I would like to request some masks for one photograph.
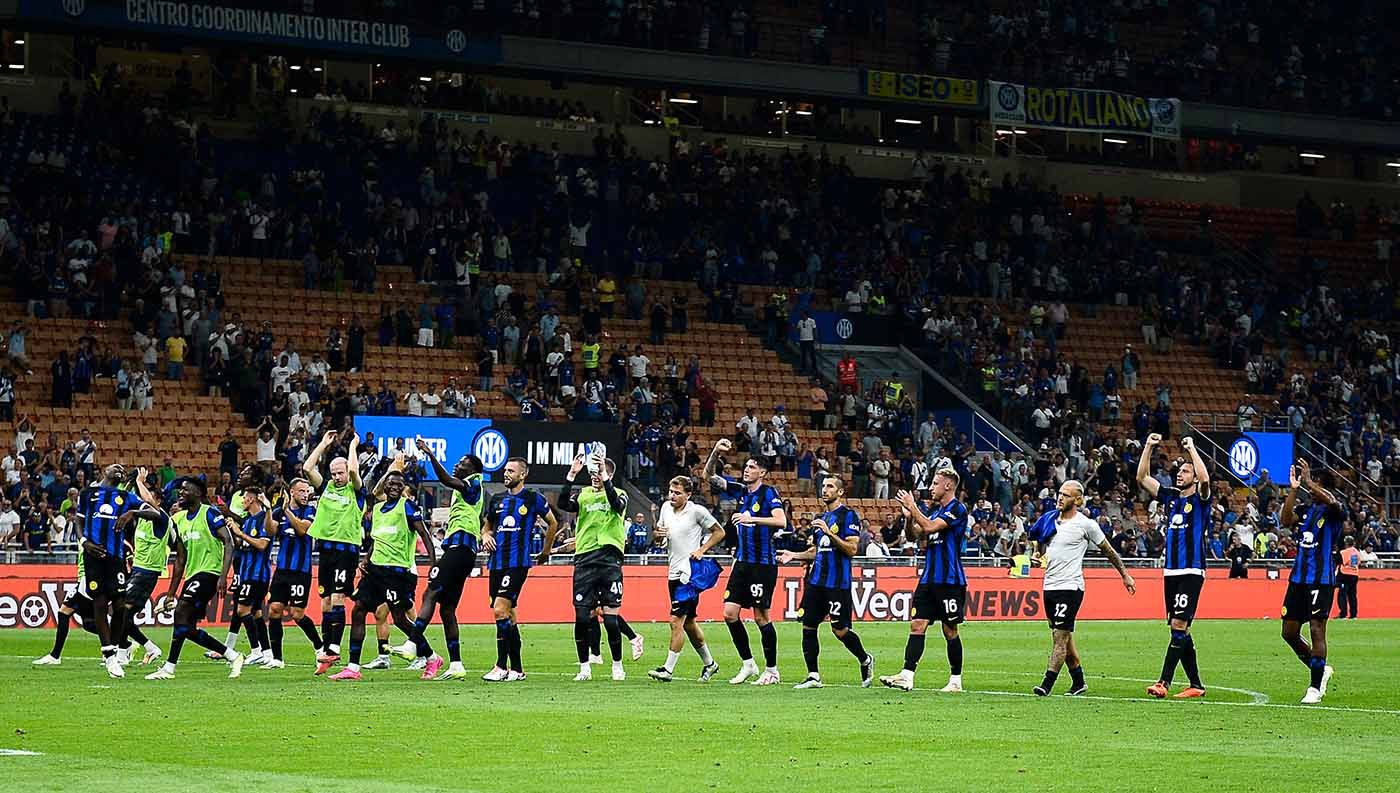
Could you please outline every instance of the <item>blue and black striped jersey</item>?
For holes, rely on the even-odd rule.
[[[968,520],[968,510],[961,501],[954,499],[942,506],[921,507],[921,511],[931,520],[941,519],[949,526],[945,531],[928,535],[925,556],[925,566],[920,577],[920,584],[966,586],[967,582],[961,560]]]
[[[267,546],[261,549],[245,543],[238,549],[236,559],[236,570],[240,582],[267,582],[271,576],[271,565],[272,545],[270,541]],[[249,515],[242,520],[240,527],[243,534],[256,539],[272,539],[267,527],[268,510],[263,510],[254,515]]]
[[[1345,518],[1343,510],[1337,505],[1317,503],[1308,509],[1302,522],[1295,527],[1294,536],[1297,543],[1297,553],[1289,579],[1290,583],[1308,586],[1335,586],[1335,563],[1333,557],[1343,531]]]
[[[311,573],[314,539],[306,534],[298,535],[287,517],[285,506],[277,512],[278,550],[276,561],[277,569],[300,573]],[[309,504],[290,511],[304,521],[310,521],[315,517],[316,505]]]
[[[840,550],[829,536],[823,532],[815,535],[813,539],[816,551],[808,580],[811,585],[829,588],[850,588],[852,576],[852,558]],[[861,521],[857,512],[843,505],[835,510],[826,512],[819,516],[822,521],[835,529],[837,535],[842,538],[859,537],[861,532]]]
[[[496,570],[531,566],[530,539],[537,522],[543,520],[550,507],[544,496],[531,488],[523,488],[519,494],[499,493],[492,497],[488,512],[494,532],[495,548],[491,553],[488,565],[490,570]]]
[[[123,532],[116,527],[116,520],[125,513],[142,509],[143,503],[134,493],[103,485],[93,485],[83,491],[79,498],[77,514],[83,521],[83,539],[101,547],[112,557],[123,558],[125,551]]]
[[[774,526],[737,524],[737,542],[735,554],[736,561],[764,565],[776,565],[773,535],[781,529]],[[735,512],[746,512],[757,517],[772,517],[775,510],[783,508],[777,489],[765,484],[751,490],[740,482],[730,482],[726,487],[726,494],[738,502]]]
[[[1160,487],[1157,498],[1164,508],[1163,532],[1165,544],[1165,575],[1188,573],[1203,573],[1206,566],[1206,540],[1211,524],[1211,498],[1201,496],[1199,490],[1191,496],[1182,496],[1179,489],[1172,487]]]

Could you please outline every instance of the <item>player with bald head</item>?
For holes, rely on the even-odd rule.
[[[1067,480],[1059,487],[1055,509],[1042,514],[1030,531],[1032,565],[1044,567],[1043,602],[1052,633],[1052,647],[1043,681],[1032,690],[1036,696],[1049,696],[1061,669],[1067,662],[1072,681],[1068,696],[1078,696],[1088,692],[1080,656],[1073,636],[1076,617],[1084,598],[1083,559],[1091,543],[1100,550],[1120,574],[1123,585],[1130,595],[1135,594],[1135,582],[1096,521],[1080,511],[1085,505],[1085,489],[1078,480]]]
[[[330,480],[323,479],[320,469],[321,460],[338,439],[337,431],[329,431],[303,462],[303,470],[310,485],[320,493],[307,535],[315,539],[318,555],[318,591],[321,599],[324,652],[318,656],[316,675],[324,674],[340,658],[340,644],[345,628],[345,600],[354,590],[354,578],[364,537],[363,519],[366,508],[366,498],[361,481],[356,451],[360,441],[358,433],[352,437],[346,456],[335,456],[329,463]]]

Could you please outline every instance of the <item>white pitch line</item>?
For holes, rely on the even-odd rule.
[[[1272,702],[1262,693],[1244,689],[1212,686],[1217,689],[1251,696],[1251,702],[1226,702],[1203,699],[1194,700],[1195,704],[1202,706],[1281,709],[1303,711],[1315,711],[1400,716],[1400,709],[1368,708],[1345,706],[1311,705]],[[1147,697],[1118,697],[1086,694],[1075,697],[1062,697],[1069,699],[1109,702],[1146,703],[1158,703],[1162,701]],[[996,690],[966,689],[961,694],[1020,698],[1035,697],[1033,693]],[[530,676],[541,677],[549,676],[571,678],[575,672],[529,672]],[[1001,676],[1023,676],[1026,674],[1001,671],[978,671],[976,675]],[[932,688],[926,689],[915,689],[917,693],[954,697],[958,694],[943,694]],[[1112,677],[1097,678],[1127,682],[1155,682],[1140,679]],[[859,684],[827,684],[825,688],[844,688],[859,689]],[[312,664],[289,662],[287,668],[312,668]],[[696,680],[676,679],[675,683],[701,685]],[[406,677],[397,680],[380,682],[407,683],[414,682]],[[10,655],[1,657],[24,659],[31,656]],[[612,682],[600,674],[599,682]],[[1192,707],[1184,702],[1175,706]],[[1265,701],[1257,701],[1256,697],[1264,697]],[[723,683],[716,688],[727,688]]]
[[[42,756],[42,752],[38,752],[16,749],[12,749],[0,748],[0,757],[15,756]]]

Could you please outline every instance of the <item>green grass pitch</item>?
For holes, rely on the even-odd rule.
[[[463,628],[464,659],[473,675],[467,682],[422,682],[400,662],[353,685],[312,677],[310,651],[294,627],[286,632],[289,668],[275,672],[249,667],[237,681],[190,643],[175,681],[148,682],[135,664],[125,680],[110,680],[99,665],[93,636],[73,631],[62,667],[32,668],[29,662],[50,647],[50,631],[4,631],[0,637],[0,784],[4,791],[142,790],[395,791],[765,791],[875,790],[1258,791],[1393,790],[1400,773],[1400,624],[1393,621],[1332,622],[1330,660],[1338,670],[1323,707],[1298,706],[1308,674],[1279,639],[1277,621],[1201,621],[1195,628],[1209,699],[1184,702],[1147,700],[1143,689],[1158,673],[1168,631],[1157,622],[1081,622],[1078,634],[1092,697],[1066,698],[1067,674],[1048,701],[1028,696],[1043,671],[1049,633],[1041,623],[975,623],[964,626],[966,693],[938,694],[947,672],[942,640],[932,632],[914,693],[858,688],[856,663],[823,628],[824,690],[792,691],[804,673],[797,624],[780,625],[781,687],[727,686],[738,662],[723,624],[705,626],[722,671],[713,684],[697,685],[698,661],[688,647],[672,684],[653,683],[644,673],[665,659],[666,626],[636,624],[647,640],[647,655],[629,666],[626,682],[612,682],[604,665],[590,683],[576,683],[571,625],[523,625],[528,681],[512,684],[484,684],[478,677],[494,658],[493,627]],[[857,625],[882,674],[902,665],[905,623]],[[152,633],[164,647],[168,630]]]

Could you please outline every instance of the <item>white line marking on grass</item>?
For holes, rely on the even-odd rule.
[[[43,753],[17,749],[0,748],[0,757],[17,756],[41,756]]]

